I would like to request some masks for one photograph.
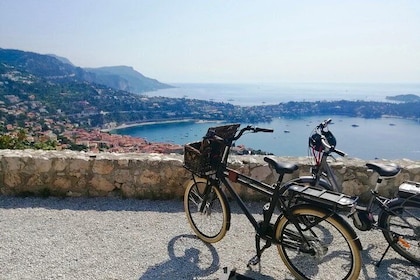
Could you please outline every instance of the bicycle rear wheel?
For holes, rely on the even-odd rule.
[[[382,210],[379,216],[379,224],[385,238],[392,248],[400,255],[413,263],[420,265],[420,202],[412,201],[407,201],[409,200],[399,198],[399,199],[394,200],[388,205],[390,209],[386,212]]]
[[[280,242],[277,246],[279,254],[286,266],[297,279],[357,279],[360,272],[362,263],[361,256],[361,245],[356,234],[348,224],[338,215],[326,210],[317,208],[307,205],[298,205],[291,210],[292,212],[293,221],[289,220],[284,216],[280,217],[277,223],[275,233],[275,238]]]
[[[230,209],[225,196],[217,186],[209,185],[205,179],[198,179],[189,181],[186,188],[184,196],[184,209],[186,213],[188,221],[196,235],[202,240],[209,243],[214,243],[222,239],[225,235],[230,225]]]

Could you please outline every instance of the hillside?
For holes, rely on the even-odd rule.
[[[226,117],[223,113],[234,107],[231,105],[205,101],[190,101],[183,99],[178,99],[155,97],[150,97],[113,88],[109,86],[94,82],[96,74],[69,64],[49,55],[44,55],[16,50],[8,50],[0,49],[0,125],[25,128],[44,126],[46,119],[58,126],[60,131],[64,130],[67,124],[71,124],[88,128],[107,128],[117,125],[137,122],[173,119],[197,118],[210,119],[222,119]],[[131,77],[131,81],[142,75],[127,67],[117,67],[115,68],[107,68],[108,71]]]
[[[0,49],[0,63],[9,67],[11,67],[18,71],[51,80],[60,81],[66,81],[71,80],[76,81],[92,81],[94,78],[93,74],[89,73],[78,67],[65,63],[50,55],[43,55],[31,52],[26,52],[18,50]]]
[[[114,88],[131,92],[136,93],[140,93],[150,91],[154,91],[160,89],[171,88],[172,86],[165,84],[161,83],[155,79],[148,78],[136,71],[132,67],[126,66],[109,66],[111,67],[89,68],[84,69],[89,72],[94,73],[96,77],[95,82],[102,84],[107,85]]]
[[[54,55],[45,55],[18,50],[0,49],[0,62],[15,68],[16,70],[24,72],[50,80],[57,82],[70,81],[87,82],[105,85],[114,89],[139,93],[173,87],[169,85],[161,83],[155,79],[148,78],[136,71],[131,67],[125,66],[94,68],[83,69],[72,64],[68,59]]]

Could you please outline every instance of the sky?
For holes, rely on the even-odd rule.
[[[420,0],[296,0],[263,0],[259,1],[237,0],[46,0],[0,0],[0,48],[24,50],[44,54],[53,54],[67,58],[74,64],[81,67],[95,67],[125,65],[130,66],[146,76],[168,83],[271,83],[294,82],[367,82],[420,83]]]

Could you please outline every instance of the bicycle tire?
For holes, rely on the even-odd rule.
[[[294,277],[298,279],[357,279],[360,273],[362,264],[361,253],[361,244],[355,232],[345,220],[338,215],[322,208],[318,208],[308,205],[297,205],[291,209],[292,222],[283,215],[279,218],[275,228],[275,237],[279,242],[277,246],[279,254],[281,258]],[[294,222],[299,223],[299,231],[294,223]],[[306,239],[304,240],[299,232],[300,230]]]
[[[230,226],[230,209],[224,194],[217,186],[207,186],[207,180],[203,179],[196,179],[188,182],[185,190],[184,199],[184,209],[189,223],[198,238],[207,243],[214,243],[219,241],[224,237]],[[201,206],[205,203],[204,207]]]
[[[387,211],[382,210],[379,214],[378,223],[386,240],[395,251],[403,257],[415,264],[420,265],[420,201],[410,200],[402,198],[397,198],[390,201],[387,205],[388,207]]]

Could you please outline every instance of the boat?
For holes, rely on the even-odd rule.
[[[352,127],[358,127],[360,126],[356,124],[352,124]]]

